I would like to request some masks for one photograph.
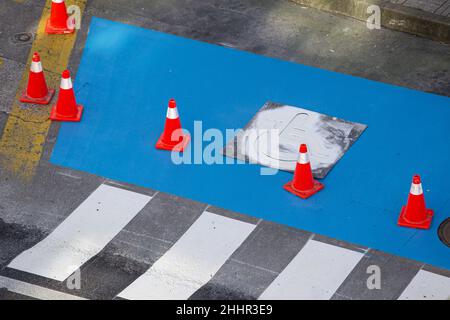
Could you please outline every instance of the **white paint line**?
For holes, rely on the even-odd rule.
[[[325,300],[330,299],[360,260],[364,255],[358,252],[327,244],[310,239],[298,254],[263,293],[259,299],[268,299],[279,300],[283,299],[292,300]]]
[[[450,278],[429,272],[428,271],[420,270],[407,287],[398,299],[403,300],[450,300]]]
[[[102,184],[65,220],[46,238],[30,249],[22,253],[11,262],[8,267],[49,278],[62,281],[72,274],[91,258],[99,253],[142,209],[152,198],[148,196]]]
[[[60,171],[56,171],[56,174],[67,177],[79,180],[80,179],[82,178],[78,176],[67,172]]]
[[[210,213],[205,211],[178,241],[145,273],[119,294],[119,297],[132,300],[164,300],[168,299],[181,300],[187,299],[210,280],[233,253],[237,249],[253,230],[256,226],[252,224]]]
[[[34,298],[42,300],[86,300],[86,299],[72,295],[56,291],[39,286],[8,278],[0,276],[0,288],[6,288],[8,291],[23,295]]]

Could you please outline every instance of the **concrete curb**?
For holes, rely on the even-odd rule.
[[[290,0],[296,3],[306,6],[337,14],[348,16],[366,22],[371,14],[367,13],[367,8],[371,5],[378,5],[381,10],[381,25],[386,28],[409,33],[442,42],[450,44],[450,18],[434,14],[417,9],[403,6],[403,5],[394,4],[388,0],[295,0]]]

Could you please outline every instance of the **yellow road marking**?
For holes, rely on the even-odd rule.
[[[29,69],[32,55],[35,51],[40,54],[44,69],[48,86],[52,88],[58,89],[61,72],[67,67],[72,49],[75,43],[77,33],[66,35],[49,35],[44,32],[46,22],[50,14],[51,0],[47,1],[38,25],[36,38],[33,43],[29,56],[27,65],[24,72],[12,107],[0,141],[0,157],[2,168],[8,170],[12,173],[27,180],[31,180],[42,155],[44,144],[52,121],[48,119],[51,107],[56,101],[55,97],[48,106],[38,106],[21,104],[18,100],[21,92],[27,85]],[[81,12],[83,13],[87,0],[73,0],[66,2],[67,7],[72,4],[79,6]]]

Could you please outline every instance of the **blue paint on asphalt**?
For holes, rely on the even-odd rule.
[[[86,106],[82,123],[63,123],[51,159],[52,163],[159,190],[226,208],[232,210],[407,257],[450,269],[450,249],[439,242],[436,231],[439,224],[448,216],[450,169],[450,99],[430,94],[261,56],[97,18],[93,19],[75,84],[78,100]],[[292,174],[283,172],[270,176],[261,176],[258,165],[173,165],[170,152],[155,150],[154,145],[163,129],[167,103],[172,96],[177,100],[183,126],[192,133],[194,120],[203,120],[203,128],[239,128],[244,126],[264,103],[269,100],[301,107],[348,120],[367,124],[368,128],[324,180],[325,190],[304,201],[283,190],[283,184],[292,178]],[[401,206],[406,203],[412,175],[417,172],[422,176],[428,206],[436,211],[431,230],[421,231],[400,227],[396,224]]]

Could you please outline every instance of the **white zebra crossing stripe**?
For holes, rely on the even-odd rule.
[[[8,267],[56,280],[63,281],[83,265],[88,260],[99,253],[142,209],[152,198],[149,196],[106,185],[101,185],[65,220],[46,238],[30,249],[22,253],[11,262]]]
[[[407,287],[398,299],[403,300],[446,300],[450,299],[450,278],[429,272],[428,271],[420,270]]]
[[[182,300],[187,299],[210,280],[219,269],[255,228],[255,225],[207,212],[204,212],[178,241],[145,273],[119,294],[119,297],[132,300],[154,299],[158,300],[175,299]]]
[[[363,254],[358,252],[327,244],[310,239],[297,255],[262,294],[259,299],[264,300],[268,299],[279,300],[283,299],[292,300],[301,300],[318,299],[323,300],[330,299],[347,277],[363,256]]]
[[[34,298],[42,300],[86,300],[86,299],[72,295],[64,293],[49,289],[39,286],[27,283],[21,281],[0,276],[0,288],[6,288],[8,291],[23,295]]]

